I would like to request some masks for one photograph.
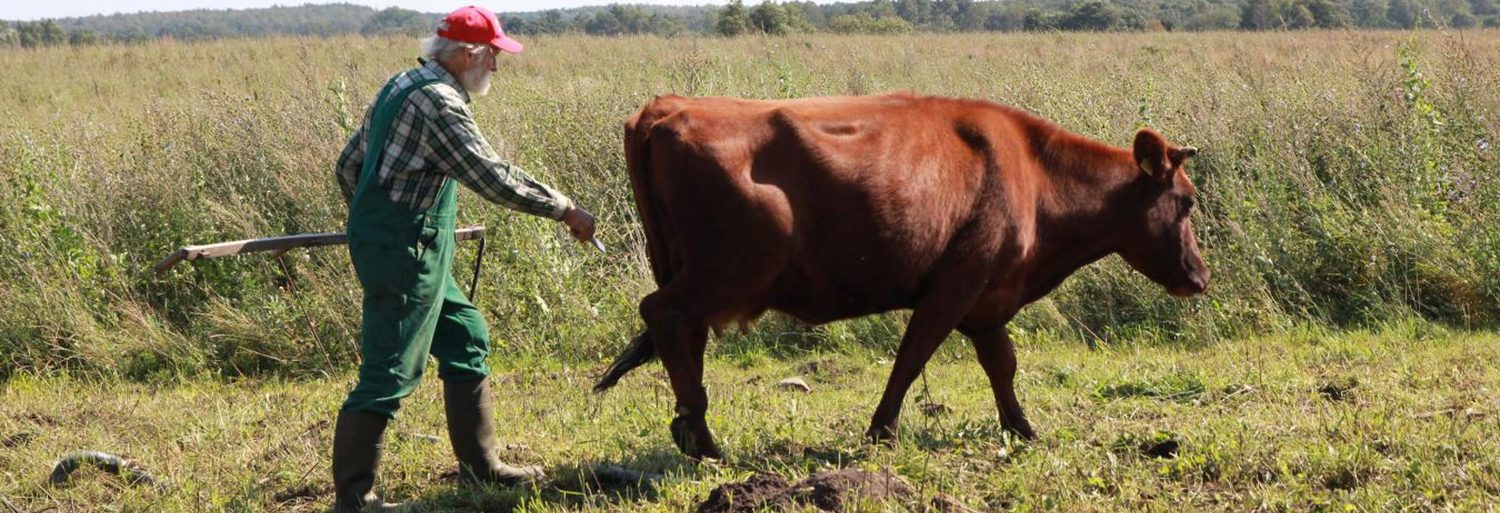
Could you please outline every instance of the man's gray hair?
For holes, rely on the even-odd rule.
[[[434,36],[421,40],[422,56],[426,59],[442,62],[447,60],[461,51],[475,52],[488,47],[488,45],[458,41],[438,36]]]

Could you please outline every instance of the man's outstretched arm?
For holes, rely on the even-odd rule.
[[[569,198],[530,176],[519,167],[499,157],[480,132],[468,108],[458,96],[444,92],[441,87],[425,90],[435,112],[430,119],[434,121],[428,128],[433,131],[428,140],[437,159],[438,168],[488,200],[514,210],[555,220],[562,220],[574,204]]]

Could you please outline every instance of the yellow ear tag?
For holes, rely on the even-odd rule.
[[[1150,176],[1152,173],[1148,166],[1148,159],[1141,159],[1138,163],[1141,170],[1143,174]]]

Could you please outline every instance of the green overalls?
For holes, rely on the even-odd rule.
[[[347,226],[348,246],[356,273],[364,291],[359,381],[344,403],[343,409],[370,412],[393,418],[401,399],[411,394],[421,378],[428,353],[437,358],[439,379],[466,381],[487,376],[488,328],[482,316],[459,289],[451,273],[455,242],[456,181],[448,177],[433,205],[423,213],[393,202],[379,184],[378,171],[391,124],[408,94],[438,80],[418,81],[405,88],[396,88],[394,77],[381,91],[367,128],[366,155],[351,203]]]

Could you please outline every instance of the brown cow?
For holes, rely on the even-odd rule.
[[[1197,192],[1183,169],[1194,148],[1172,146],[1153,130],[1138,131],[1132,149],[1119,149],[1084,138],[1028,113],[989,102],[902,95],[770,101],[666,96],[657,98],[626,124],[625,152],[637,209],[645,229],[651,266],[659,289],[643,298],[639,308],[646,326],[594,388],[608,389],[627,371],[659,355],[678,401],[671,431],[680,450],[692,457],[720,457],[704,419],[708,400],[701,380],[708,329],[752,321],[770,308],[816,324],[900,309],[913,311],[868,435],[880,441],[894,436],[905,393],[936,349],[954,328],[971,339],[992,387],[1003,427],[1023,437],[1035,436],[1014,394],[1015,353],[1004,326],[1022,307],[1044,296],[1079,268],[1114,253],[1177,297],[1203,293],[1210,278],[1189,219]]]

